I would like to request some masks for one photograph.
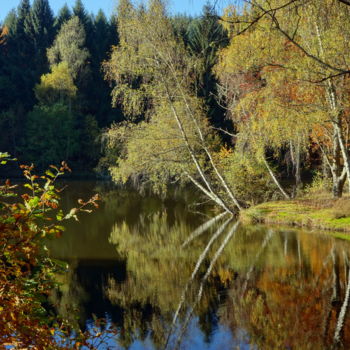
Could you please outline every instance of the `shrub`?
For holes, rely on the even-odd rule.
[[[45,306],[48,300],[48,295],[56,285],[54,274],[62,269],[62,265],[50,259],[44,247],[43,237],[60,236],[64,229],[62,222],[72,218],[77,219],[77,213],[84,211],[90,212],[89,206],[97,206],[98,195],[85,202],[79,199],[79,206],[72,209],[65,215],[59,207],[59,190],[55,188],[55,180],[70,168],[63,162],[60,167],[51,166],[44,175],[40,176],[33,174],[33,166],[21,166],[26,181],[21,187],[14,185],[8,180],[0,186],[0,245],[1,249],[0,262],[0,344],[6,347],[48,349],[57,349],[59,344],[56,334],[62,335],[62,341],[67,342],[64,322],[60,322],[50,315]],[[0,153],[0,165],[6,164],[9,159],[8,154]],[[80,332],[73,342],[76,344],[80,334],[82,339],[85,338]]]

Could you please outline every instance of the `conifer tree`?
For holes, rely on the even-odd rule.
[[[218,17],[212,6],[205,5],[203,9],[203,13],[201,17],[196,19],[191,22],[188,28],[187,35],[190,51],[199,58],[201,63],[198,70],[198,92],[199,96],[204,97],[209,110],[209,114],[211,118],[212,123],[218,126],[223,124],[223,117],[224,113],[218,104],[215,97],[217,94],[216,88],[217,84],[217,80],[213,72],[213,68],[217,61],[217,51],[228,43],[227,33],[221,24],[218,20]]]
[[[29,0],[22,0],[17,9],[17,16],[13,13],[6,19],[8,33],[6,44],[6,57],[7,67],[4,67],[8,79],[10,80],[13,87],[12,92],[12,98],[10,104],[14,104],[23,106],[27,110],[32,107],[34,98],[33,89],[34,85],[33,76],[33,65],[34,47],[27,30],[27,24],[29,20],[31,8],[30,5]],[[16,104],[16,101],[20,102]]]
[[[50,7],[48,0],[34,0],[30,13],[26,22],[26,30],[29,36],[32,41],[35,52],[35,80],[37,81],[42,74],[47,71],[48,65],[46,55],[46,51],[52,43],[54,34],[54,28],[53,26],[54,22],[53,13]]]
[[[59,11],[54,23],[55,31],[58,32],[61,28],[62,25],[66,22],[72,17],[72,13],[66,3]]]
[[[93,23],[91,16],[87,13],[85,8],[81,0],[76,0],[75,4],[73,8],[73,15],[78,17],[80,21],[84,28],[86,36],[86,44],[89,51],[93,50],[92,49]]]

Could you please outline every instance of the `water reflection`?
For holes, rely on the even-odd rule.
[[[60,241],[51,243],[52,254],[70,263],[69,273],[61,277],[62,287],[53,297],[61,315],[74,319],[82,327],[92,328],[94,317],[108,317],[107,326],[117,330],[117,336],[110,337],[100,349],[334,349],[350,347],[350,324],[348,309],[350,291],[349,274],[349,243],[323,235],[283,229],[260,227],[245,227],[231,220],[228,216],[211,214],[205,207],[204,212],[216,220],[194,214],[187,208],[196,198],[191,194],[175,194],[163,200],[148,196],[141,197],[135,193],[105,189],[105,202],[101,210],[84,218],[80,224],[73,223]],[[75,186],[77,197],[87,196],[92,187],[85,184],[86,188]],[[68,206],[72,197],[66,199]],[[109,333],[101,328],[103,334]]]

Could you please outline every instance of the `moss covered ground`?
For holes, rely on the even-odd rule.
[[[299,199],[287,201],[278,201],[263,203],[242,211],[241,216],[242,221],[246,223],[255,223],[276,224],[312,228],[336,232],[340,235],[350,237],[350,197],[346,197],[338,200],[321,198],[323,199]]]

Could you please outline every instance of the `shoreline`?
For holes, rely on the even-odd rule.
[[[260,204],[244,210],[240,214],[240,218],[244,224],[269,224],[311,229],[316,229],[328,232],[333,232],[337,235],[341,235],[350,239],[350,215],[343,215],[335,206],[315,207],[315,201],[309,200],[291,200],[289,201],[280,201],[268,202]],[[349,203],[350,198],[339,200]],[[332,203],[338,202],[333,200]]]

